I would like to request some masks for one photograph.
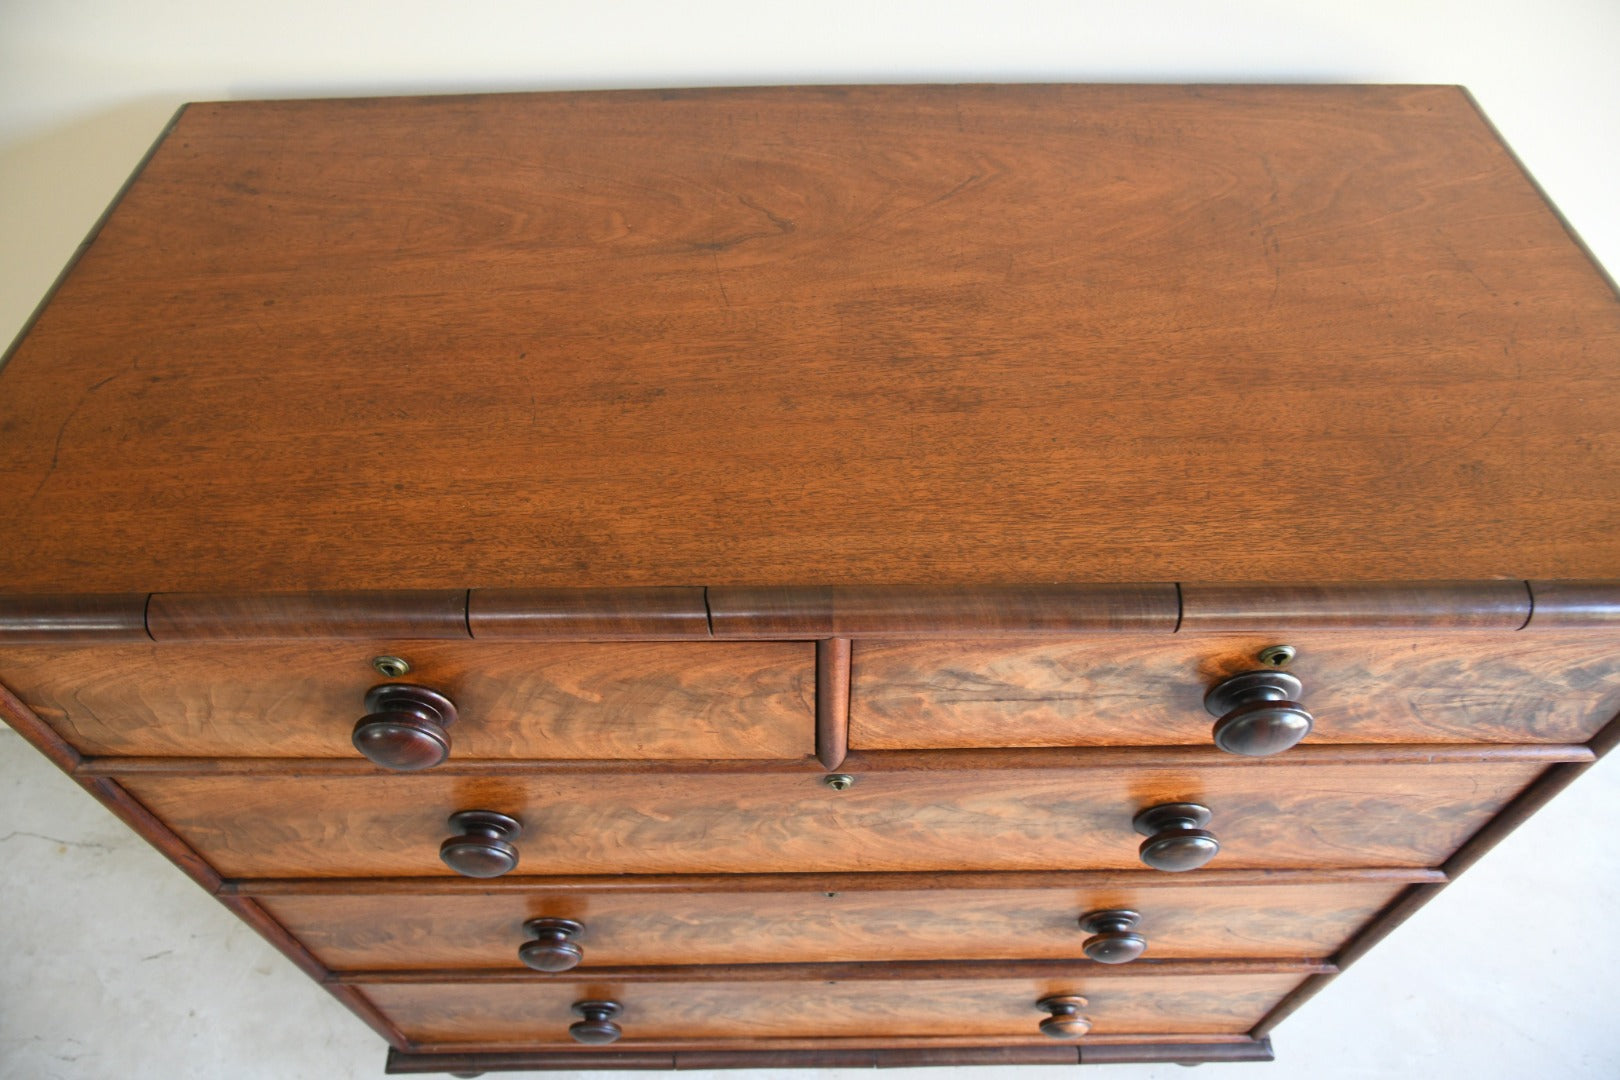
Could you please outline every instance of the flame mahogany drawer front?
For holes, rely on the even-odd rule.
[[[395,1071],[1268,1059],[1270,1030],[1620,739],[1620,302],[1468,96],[1457,87],[972,86],[783,88],[199,104],[179,114],[0,368],[0,716],[389,1041]]]
[[[1589,633],[1491,634],[1295,632],[1266,635],[1169,635],[985,641],[856,641],[853,646],[849,745],[857,749],[1209,744],[1214,717],[1204,704],[1205,693],[1222,679],[1268,666],[1259,658],[1270,645],[1285,643],[1297,651],[1283,670],[1300,681],[1300,700],[1314,718],[1309,744],[1585,742],[1620,711],[1620,655],[1610,642]]]
[[[814,754],[814,646],[795,642],[339,642],[129,645],[92,648],[22,647],[0,651],[0,680],[83,754],[136,756],[360,758],[350,739],[357,720],[369,713],[367,690],[386,683],[423,686],[446,696],[456,706],[456,720],[446,728],[452,747],[449,760],[491,758],[544,759],[805,759]],[[410,671],[390,680],[372,666],[373,657],[404,659]]]
[[[327,965],[337,971],[448,969],[569,970],[582,974],[607,966],[957,960],[1071,960],[1113,947],[1150,960],[1327,957],[1410,884],[1438,879],[1432,872],[1362,871],[1280,874],[1269,884],[1253,884],[1212,869],[1190,881],[1131,871],[1093,884],[1018,888],[1015,881],[964,889],[949,875],[883,887],[870,878],[825,878],[819,888],[778,884],[768,891],[728,892],[711,880],[653,893],[532,886],[520,892],[481,893],[472,885],[463,893],[344,895],[254,893],[257,901]],[[1137,913],[1127,928],[1081,930],[1086,916],[1113,911]],[[572,949],[545,948],[555,938]],[[1126,953],[1103,951],[1113,962]]]
[[[460,831],[447,823],[454,812],[493,811],[518,820],[518,868],[529,874],[718,873],[962,870],[1138,869],[1141,837],[1132,827],[1139,810],[1192,801],[1210,808],[1222,868],[1291,868],[1438,865],[1551,763],[1591,758],[1584,750],[1531,748],[1504,761],[1464,752],[1447,763],[1438,751],[1404,764],[1334,764],[1344,756],[1298,749],[1282,760],[1254,764],[1202,750],[1178,766],[1131,764],[1130,754],[1069,766],[998,768],[997,751],[975,766],[953,760],[845,761],[857,782],[845,792],[828,788],[819,772],[559,771],[539,775],[255,776],[122,777],[123,786],[220,872],[233,877],[448,875],[439,846]]]
[[[1237,975],[1052,973],[1044,977],[921,980],[683,981],[677,972],[666,981],[621,983],[612,980],[442,984],[359,983],[362,989],[411,1039],[429,1049],[541,1045],[578,1046],[568,1028],[579,1020],[575,1003],[603,999],[622,1007],[610,1021],[622,1030],[618,1048],[663,1044],[755,1045],[777,1040],[802,1046],[815,1041],[917,1039],[939,1044],[944,1033],[970,1045],[1052,1044],[1039,1025],[1050,1014],[1037,1003],[1056,996],[1082,996],[1079,1016],[1097,1036],[1126,1035],[1236,1036],[1247,1032],[1312,970],[1309,965],[1278,963],[1269,971]]]

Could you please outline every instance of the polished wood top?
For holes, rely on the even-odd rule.
[[[1611,578],[1620,562],[1620,303],[1462,90],[1443,87],[976,86],[717,90],[192,105],[186,109],[0,374],[0,495],[8,509],[0,592],[65,593],[857,584]]]

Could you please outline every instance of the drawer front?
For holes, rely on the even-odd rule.
[[[579,970],[609,966],[955,960],[1077,959],[1089,935],[1078,928],[1081,915],[1102,910],[1133,910],[1141,916],[1133,931],[1146,939],[1148,959],[1319,958],[1328,956],[1408,885],[1402,880],[1275,885],[1217,886],[1191,884],[996,890],[827,890],[808,888],[796,892],[550,893],[408,896],[393,895],[271,896],[258,901],[324,963],[338,971],[459,968],[525,969],[518,957],[526,921],[540,917],[570,919],[584,928],[568,940],[583,951]]]
[[[1541,771],[1542,762],[1387,765],[1253,763],[1234,758],[1235,766],[1173,769],[1142,767],[1021,768],[998,772],[873,766],[857,770],[853,788],[834,792],[815,773],[555,771],[546,777],[424,774],[375,777],[126,777],[127,788],[227,877],[450,875],[437,856],[452,811],[494,810],[521,820],[519,874],[812,872],[897,870],[1140,869],[1132,821],[1138,809],[1171,802],[1200,802],[1214,811],[1210,827],[1224,846],[1213,865],[1225,868],[1418,867],[1437,865]]]
[[[359,758],[349,739],[369,688],[387,681],[371,665],[373,656],[407,659],[412,671],[395,681],[428,687],[451,697],[460,714],[451,729],[452,759],[506,758],[563,759],[794,759],[814,754],[814,646],[803,643],[575,643],[347,642],[169,645],[80,648],[16,648],[0,652],[0,680],[84,754],[211,757],[266,756]]]
[[[521,983],[361,984],[362,991],[414,1042],[429,1045],[575,1045],[568,1031],[575,1001],[609,999],[623,1006],[615,1021],[624,1032],[616,1048],[658,1043],[720,1043],[739,1040],[901,1038],[976,1037],[1002,1042],[1052,1044],[1037,1027],[1045,1014],[1036,1002],[1056,994],[1081,994],[1087,1001],[1080,1014],[1092,1022],[1091,1035],[1166,1034],[1236,1035],[1247,1031],[1302,980],[1297,972],[1275,974],[1082,977],[1041,979],[944,979],[921,981],[855,981],[641,982],[533,980]]]
[[[849,741],[857,749],[1209,744],[1214,717],[1203,706],[1205,691],[1230,675],[1267,668],[1256,656],[1269,645],[1292,644],[1298,653],[1285,670],[1304,684],[1300,699],[1316,720],[1308,743],[1583,743],[1620,711],[1620,654],[1589,634],[1475,634],[1317,633],[1311,634],[1114,636],[1055,640],[854,642]]]

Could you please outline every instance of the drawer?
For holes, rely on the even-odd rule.
[[[1146,874],[1118,874],[1089,886],[961,888],[946,878],[879,888],[869,877],[826,877],[795,889],[767,884],[747,890],[696,877],[659,891],[591,890],[587,887],[480,893],[472,883],[459,892],[412,895],[257,895],[255,899],[326,965],[340,971],[431,969],[525,969],[518,948],[534,939],[523,928],[531,918],[567,919],[581,925],[566,941],[580,950],[579,971],[608,966],[954,960],[1079,959],[1090,936],[1078,927],[1082,915],[1109,910],[1135,911],[1140,918],[1128,932],[1145,938],[1148,959],[1325,958],[1412,882],[1426,875],[1383,871],[1338,876],[1281,874],[1278,883],[1234,883],[1217,871],[1206,871],[1197,881],[1142,882]]]
[[[1011,641],[855,641],[852,653],[849,743],[860,749],[1209,744],[1214,718],[1202,704],[1206,690],[1233,674],[1268,668],[1256,658],[1265,647],[1286,643],[1298,651],[1285,670],[1302,682],[1301,701],[1315,718],[1309,744],[1584,742],[1620,711],[1620,654],[1589,633],[1420,634],[1320,632],[1271,635],[1138,635]]]
[[[1505,748],[1523,755],[1489,758],[1489,751],[1423,752],[1409,764],[1352,764],[1332,748],[1302,748],[1283,759],[1256,761],[1210,751],[1181,751],[1182,766],[1141,765],[1142,752],[1091,750],[1081,764],[1053,765],[1050,751],[1001,751],[968,756],[997,763],[961,761],[961,754],[892,754],[845,761],[854,786],[833,791],[818,772],[763,769],[703,770],[670,765],[655,772],[559,767],[540,772],[334,776],[124,776],[125,787],[222,873],[230,877],[448,875],[438,856],[451,812],[491,809],[521,821],[519,872],[528,874],[821,872],[906,870],[1141,869],[1132,817],[1151,805],[1195,801],[1214,811],[1210,827],[1223,844],[1215,864],[1227,869],[1437,865],[1554,760],[1591,760],[1585,748]]]
[[[1050,996],[1073,994],[1086,998],[1080,1014],[1092,1024],[1088,1037],[1149,1034],[1239,1035],[1250,1029],[1304,978],[1297,970],[1221,975],[1087,975],[1065,977],[898,980],[760,979],[733,982],[668,979],[645,981],[527,979],[521,982],[359,983],[361,990],[420,1048],[577,1045],[569,1033],[576,1002],[608,999],[622,1008],[612,1021],[623,1031],[616,1048],[666,1044],[725,1044],[744,1040],[753,1048],[771,1040],[922,1040],[969,1037],[984,1044],[1053,1044],[1038,1028],[1046,1013],[1036,1004]]]
[[[370,663],[375,656],[399,656],[411,665],[410,673],[394,681],[424,686],[447,695],[457,707],[450,760],[492,758],[545,759],[795,759],[814,754],[814,646],[806,643],[690,642],[621,643],[336,642],[252,644],[180,644],[85,647],[15,647],[0,652],[0,680],[81,752],[92,755],[360,758],[350,741],[355,722],[366,714],[366,690],[387,681]]]

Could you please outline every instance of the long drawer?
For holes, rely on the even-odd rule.
[[[665,642],[575,643],[339,641],[333,642],[119,645],[78,648],[22,646],[0,651],[0,680],[82,753],[131,756],[359,758],[349,739],[370,688],[389,681],[372,666],[375,658],[403,659],[411,669],[394,682],[420,685],[449,696],[460,714],[450,729],[453,759],[795,759],[814,754],[814,646],[795,642]]]
[[[1412,882],[1434,877],[1422,872],[1370,871],[1279,873],[1265,883],[1211,869],[1191,880],[1133,873],[1065,876],[1095,879],[1071,884],[963,883],[953,879],[978,875],[900,875],[893,883],[882,876],[824,876],[794,888],[778,879],[732,882],[700,877],[640,887],[594,882],[484,891],[471,881],[457,892],[256,895],[262,905],[329,968],[341,971],[436,969],[525,969],[518,950],[543,938],[524,929],[530,919],[571,920],[564,943],[579,950],[577,971],[609,966],[1079,958],[1094,933],[1080,929],[1083,916],[1104,911],[1130,911],[1140,916],[1126,932],[1145,938],[1145,959],[1306,958],[1327,956]]]
[[[982,1044],[1052,1044],[1038,1027],[1046,1013],[1037,1003],[1059,994],[1084,997],[1078,1013],[1091,1025],[1087,1036],[1146,1035],[1237,1035],[1248,1031],[1305,976],[1298,970],[1279,964],[1272,972],[1235,974],[1055,974],[1030,978],[853,979],[713,981],[667,977],[655,981],[579,980],[528,980],[517,982],[358,983],[363,992],[422,1050],[452,1047],[576,1046],[568,1028],[577,1021],[576,1002],[608,1000],[621,1007],[612,1020],[623,1032],[615,1048],[687,1044],[768,1046],[771,1040],[972,1039]]]
[[[1553,761],[1592,759],[1585,747],[1409,750],[1409,761],[1383,762],[1387,752],[1302,748],[1281,759],[1251,760],[1207,750],[1177,752],[1043,751],[854,755],[844,764],[854,786],[835,791],[819,772],[762,768],[726,770],[669,766],[634,770],[571,768],[384,776],[260,775],[168,776],[133,773],[121,778],[133,794],[227,877],[449,875],[438,855],[451,813],[486,809],[520,821],[519,866],[527,874],[783,872],[1141,868],[1133,818],[1145,808],[1188,801],[1205,805],[1222,848],[1214,865],[1230,868],[1417,867],[1437,865]]]
[[[1230,675],[1271,668],[1260,656],[1267,647],[1286,644],[1296,651],[1284,670],[1302,684],[1300,699],[1316,719],[1309,743],[1583,743],[1620,711],[1620,654],[1588,633],[1484,634],[1315,631],[1283,634],[1193,634],[964,641],[857,641],[853,644],[849,745],[866,749],[1209,744],[1214,716],[1203,707],[1206,691]]]

